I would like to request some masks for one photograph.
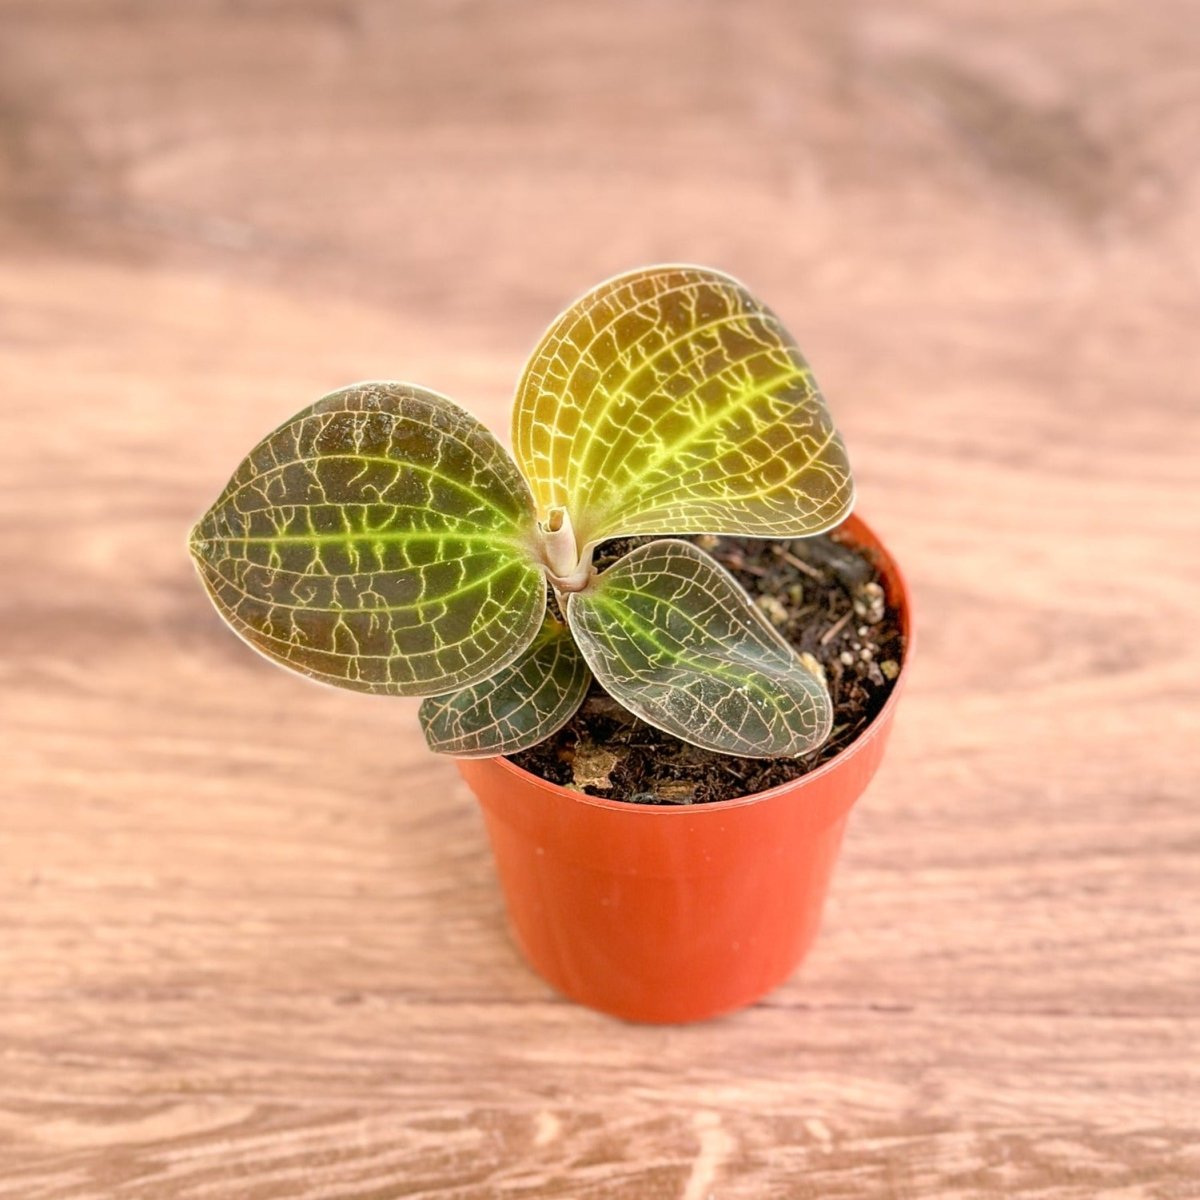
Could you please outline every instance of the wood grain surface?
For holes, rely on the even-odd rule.
[[[1200,583],[1200,27],[1194,3],[1165,0],[746,2],[487,3],[342,0],[0,0],[0,1196],[7,1200],[466,1200],[531,1197],[631,1200],[1020,1197],[1190,1200],[1200,1195],[1199,595]],[[308,686],[255,657],[220,625],[192,574],[183,536],[254,439],[329,388],[364,377],[410,378],[459,398],[502,432],[517,370],[545,324],[579,290],[629,265],[670,259],[708,263],[741,276],[785,318],[813,362],[853,452],[863,511],[888,539],[914,583],[922,643],[888,762],[853,818],[821,942],[798,976],[753,1010],[696,1028],[629,1027],[565,1003],[526,970],[508,940],[480,820],[453,767],[422,750],[414,706]]]

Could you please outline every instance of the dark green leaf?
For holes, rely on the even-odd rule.
[[[539,630],[545,606],[545,579],[530,551],[534,520],[529,490],[511,459],[490,432],[468,413],[441,396],[405,383],[363,383],[331,393],[281,426],[255,447],[192,533],[191,547],[203,581],[223,618],[255,648],[276,661],[322,682],[364,691],[419,696],[438,694],[482,680],[518,657]]]
[[[749,757],[800,756],[818,747],[830,733],[833,709],[819,666],[810,658],[800,656],[783,640],[728,573],[692,543],[662,539],[636,548],[600,575],[587,590],[569,596],[568,623],[590,668],[605,689],[644,721],[708,750]]]
[[[591,678],[585,662],[566,627],[548,613],[538,635],[521,657],[490,678],[452,694],[423,700],[419,716],[431,750],[461,757],[485,757],[514,753],[539,743],[562,727],[573,715],[585,697]]]

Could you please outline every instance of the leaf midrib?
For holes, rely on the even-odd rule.
[[[452,541],[478,543],[490,546],[524,549],[524,543],[520,538],[499,534],[465,533],[449,530],[445,532],[420,531],[416,532],[395,531],[374,533],[362,532],[315,534],[291,534],[240,536],[234,535],[205,535],[201,540],[212,542],[247,544],[317,544],[361,542],[399,544],[435,541]]]
[[[587,476],[588,500],[579,500],[579,507],[593,512],[596,528],[603,530],[623,506],[623,498],[627,496],[654,471],[672,460],[702,437],[728,420],[739,411],[753,404],[776,388],[798,378],[806,378],[806,373],[798,367],[737,393],[737,398],[729,401],[709,416],[689,429],[685,435],[656,451],[639,465],[635,473],[620,484],[620,488],[600,505],[593,506],[588,503],[600,477]],[[769,429],[780,421],[763,424],[762,429]],[[807,470],[814,460],[810,458],[800,470]],[[819,454],[829,442],[825,442],[815,453]],[[646,498],[642,497],[638,503],[643,503]]]
[[[515,568],[537,571],[535,564],[509,560],[488,573],[472,578],[460,588],[447,592],[442,592],[407,604],[359,608],[318,606],[306,603],[289,603],[276,596],[257,596],[213,568],[209,568],[216,578],[239,594],[242,598],[267,607],[307,613],[333,614],[338,616],[375,615],[414,611],[436,604],[448,604],[470,593]],[[299,579],[321,579],[330,577],[307,572],[295,573]],[[477,627],[481,629],[490,627],[507,614],[500,614]],[[356,574],[352,573],[339,578],[354,578]],[[409,571],[420,568],[404,568]],[[426,564],[433,567],[441,564]]]
[[[595,602],[597,606],[607,608],[610,613],[617,616],[616,624],[624,628],[631,625],[672,662],[686,666],[697,674],[714,676],[727,682],[736,681],[739,686],[745,686],[767,701],[781,719],[787,724],[777,698],[777,693],[757,682],[754,676],[744,676],[736,674],[736,666],[732,664],[728,666],[718,661],[715,665],[702,664],[686,652],[679,653],[670,649],[659,640],[653,627],[646,624],[632,610],[598,598]],[[746,668],[766,675],[771,668],[769,664],[762,665],[745,662]],[[698,627],[695,621],[688,617],[694,627]],[[784,674],[781,662],[778,671]],[[621,662],[629,662],[622,657]]]

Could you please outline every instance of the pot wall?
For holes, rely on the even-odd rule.
[[[704,1019],[751,1003],[790,975],[814,941],[851,806],[868,784],[882,757],[911,651],[910,602],[900,572],[865,523],[853,517],[841,528],[849,540],[875,554],[892,601],[900,608],[907,641],[901,675],[884,709],[855,742],[812,774],[755,796],[705,806],[646,806],[588,797],[539,779],[502,758],[458,761],[459,769],[480,802],[516,940],[532,966],[557,989],[581,1003],[633,1021],[677,1022]]]

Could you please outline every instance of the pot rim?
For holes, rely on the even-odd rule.
[[[882,707],[853,741],[825,763],[808,773],[763,791],[702,804],[666,805],[646,804],[589,795],[551,782],[518,766],[502,754],[477,761],[493,763],[526,785],[530,785],[566,800],[594,807],[667,819],[725,811],[763,802],[785,793],[800,790],[840,768],[884,725],[897,703],[909,670],[914,642],[911,595],[907,582],[894,557],[870,525],[856,513],[851,513],[843,523],[830,532],[849,531],[848,526],[858,526],[867,536],[865,542],[888,562],[897,592],[896,606],[902,617],[904,644],[900,670],[890,694]]]

